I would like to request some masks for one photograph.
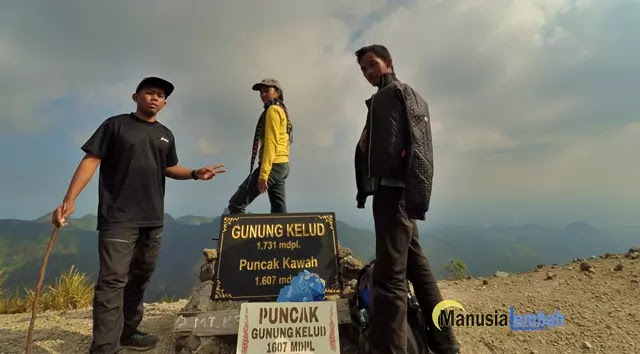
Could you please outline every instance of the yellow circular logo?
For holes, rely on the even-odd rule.
[[[438,318],[442,310],[449,307],[453,307],[461,309],[463,311],[465,311],[462,305],[458,302],[454,300],[444,300],[440,302],[434,307],[432,314],[432,320],[435,326],[436,326],[440,331],[441,329],[438,322]]]

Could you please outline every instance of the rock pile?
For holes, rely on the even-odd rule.
[[[358,272],[362,269],[364,265],[362,261],[353,256],[351,249],[339,247],[338,257],[340,268],[340,272],[342,277],[343,291],[342,297],[351,299],[356,291],[357,278]]]
[[[215,271],[215,262],[217,258],[217,250],[213,249],[204,249],[203,252],[205,259],[205,263],[201,266],[199,278],[201,282],[205,282],[212,279]]]
[[[194,287],[191,297],[180,313],[187,313],[223,310],[233,310],[241,308],[242,301],[211,301],[210,296],[213,285],[213,278],[217,256],[215,250],[205,249],[203,253],[206,259],[200,270],[200,282]],[[231,354],[236,352],[237,335],[208,336],[208,337],[176,333],[174,337],[174,345],[175,353],[185,354],[190,353]],[[358,271],[363,268],[363,262],[355,257],[350,249],[340,246],[338,252],[339,269],[343,286],[342,296],[327,296],[325,300],[336,300],[340,298],[351,299],[355,294]],[[343,324],[339,326],[340,338],[340,353],[353,354],[357,353],[358,330],[353,325]]]
[[[589,263],[583,262],[580,265],[580,270],[582,271],[589,272],[593,272],[595,271],[593,267]]]

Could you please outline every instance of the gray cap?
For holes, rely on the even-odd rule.
[[[274,87],[281,91],[283,91],[281,86],[278,80],[274,78],[265,78],[260,82],[253,85],[252,88],[253,90],[257,91],[259,90],[261,86],[269,86]]]

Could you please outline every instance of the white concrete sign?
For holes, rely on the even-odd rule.
[[[317,302],[259,302],[242,304],[238,331],[237,354],[294,353],[302,354],[319,353],[325,354],[334,353],[340,353],[337,308],[335,301],[319,301]]]

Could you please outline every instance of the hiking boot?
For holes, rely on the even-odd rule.
[[[121,348],[142,351],[150,350],[156,346],[158,340],[155,336],[136,330],[135,333],[127,337],[121,337],[120,342]]]

